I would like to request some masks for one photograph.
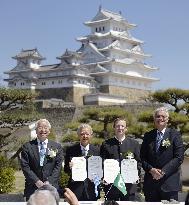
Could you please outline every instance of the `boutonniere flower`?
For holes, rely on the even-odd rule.
[[[167,148],[168,147],[172,144],[171,143],[169,139],[164,140],[162,142],[162,146]]]
[[[134,154],[130,151],[129,151],[125,153],[124,152],[123,156],[128,159],[130,159],[134,158]]]
[[[56,149],[51,149],[53,148],[49,149],[48,150],[47,154],[48,158],[52,158],[51,159],[55,158],[58,152],[58,150]]]

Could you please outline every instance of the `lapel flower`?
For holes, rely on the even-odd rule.
[[[53,148],[49,149],[48,150],[47,154],[48,158],[52,158],[51,159],[55,158],[58,152],[58,150],[56,149],[51,149]]]
[[[124,157],[128,159],[130,159],[134,158],[134,154],[130,151],[126,151],[128,152],[124,153]]]
[[[170,140],[168,139],[162,141],[162,146],[168,148],[171,144]]]

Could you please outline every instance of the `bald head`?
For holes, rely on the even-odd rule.
[[[49,190],[38,190],[40,191],[36,191],[34,194],[33,193],[29,199],[29,202],[28,200],[27,205],[56,205],[56,200],[55,198]]]

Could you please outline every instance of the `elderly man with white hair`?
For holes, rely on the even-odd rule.
[[[27,203],[27,205],[57,205],[55,198],[52,193],[48,190],[40,190],[38,191],[37,191],[31,195]]]
[[[58,188],[58,184],[63,158],[63,150],[60,144],[48,139],[50,132],[51,126],[48,120],[44,119],[39,119],[36,124],[36,128],[37,138],[24,144],[22,148],[21,157],[21,166],[23,173],[25,177],[25,186],[24,195],[27,201],[31,195],[39,188],[46,184],[50,184],[57,188]]]
[[[72,159],[74,157],[79,157],[84,156],[87,160],[89,156],[99,156],[100,152],[99,148],[96,146],[91,144],[92,136],[93,132],[91,126],[88,124],[81,124],[78,128],[77,132],[80,142],[75,144],[74,145],[67,148],[65,156],[65,162],[64,171],[69,174],[71,175],[71,169],[73,164]],[[68,186],[71,190],[75,194],[79,201],[96,201],[100,195],[96,196],[95,189],[95,184],[89,179],[88,178],[83,181],[73,181],[71,176],[70,179]]]
[[[169,114],[165,107],[161,107],[156,109],[154,113],[154,121],[155,129],[150,131],[145,134],[141,148],[141,155],[142,165],[145,172],[144,181],[144,190],[145,200],[149,202],[157,202],[162,200],[166,200],[170,201],[171,199],[178,200],[178,192],[181,187],[180,172],[180,167],[183,161],[184,156],[184,152],[182,140],[180,132],[172,128],[168,128]]]

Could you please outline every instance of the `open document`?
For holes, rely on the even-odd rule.
[[[119,162],[117,160],[111,159],[108,159],[104,160],[104,180],[108,183],[114,183],[114,181],[120,171]]]
[[[72,170],[72,179],[75,181],[84,181],[87,177],[86,163],[86,159],[83,157],[73,157],[71,161],[73,163]]]
[[[121,162],[121,174],[123,178],[125,183],[129,183],[136,184],[139,179],[137,165],[137,161],[134,159],[123,159]]]
[[[102,158],[99,156],[92,156],[88,158],[88,178],[93,181],[95,181],[93,180],[97,177],[99,180],[103,177],[102,162]]]

